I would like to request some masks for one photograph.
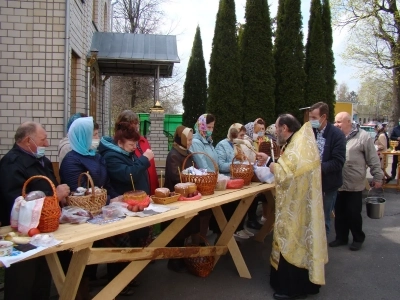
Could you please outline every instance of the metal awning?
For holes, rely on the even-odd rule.
[[[117,76],[154,76],[159,67],[159,77],[171,77],[173,69],[174,63],[179,63],[180,61],[177,51],[177,47],[176,36],[168,35],[135,34],[127,33],[99,32],[95,32],[92,39],[91,52],[95,49],[98,51],[97,58],[97,62],[102,75]],[[91,56],[90,50],[87,57]]]

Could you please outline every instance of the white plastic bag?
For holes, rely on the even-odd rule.
[[[16,198],[11,214],[11,218],[10,222],[13,229],[18,229],[18,231],[24,234],[27,234],[29,230],[33,228],[37,228],[39,222],[44,201],[44,198],[29,201],[25,201],[22,196]]]
[[[274,176],[271,172],[269,167],[263,166],[261,167],[254,165],[254,172],[257,177],[261,182],[272,183],[275,181]]]

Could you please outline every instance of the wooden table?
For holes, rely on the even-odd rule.
[[[215,264],[221,256],[229,251],[240,276],[246,278],[252,278],[239,249],[233,237],[235,231],[248,209],[255,196],[259,193],[274,190],[274,184],[251,183],[251,185],[239,190],[231,190],[219,191],[212,195],[203,197],[200,201],[176,202],[169,205],[179,208],[164,213],[143,218],[130,217],[114,223],[102,225],[84,224],[77,225],[63,224],[54,234],[55,238],[63,241],[60,245],[47,249],[33,257],[45,256],[51,272],[55,285],[62,300],[74,299],[86,265],[127,261],[131,261],[129,265],[93,298],[97,300],[114,299],[152,260],[159,259],[205,256],[212,255],[216,257]],[[199,212],[211,208],[221,230],[221,234],[215,246],[203,247],[165,247],[186,224]],[[160,223],[169,220],[174,220],[147,248],[92,248],[93,242],[123,233]],[[73,254],[67,274],[63,271],[56,252],[64,250],[72,250]],[[231,219],[227,222],[220,205],[241,199],[241,200]],[[0,227],[0,234],[4,234],[10,231],[10,227]]]
[[[385,152],[381,152],[383,161],[383,165],[386,170],[388,163],[388,155],[391,155],[399,157],[400,155],[400,151],[398,152],[399,151],[394,152],[389,151]],[[400,190],[400,162],[399,160],[397,167],[397,172],[398,176],[396,184],[384,184],[383,187],[386,188],[395,188],[398,190]]]

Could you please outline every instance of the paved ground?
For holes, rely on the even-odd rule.
[[[400,194],[394,190],[385,190],[386,201],[385,216],[381,219],[369,219],[366,214],[365,207],[363,212],[364,230],[367,237],[362,249],[357,252],[350,251],[347,247],[329,248],[329,262],[326,268],[326,286],[322,287],[319,295],[308,297],[312,299],[335,300],[340,299],[365,299],[378,300],[400,299]],[[241,250],[252,275],[252,279],[243,279],[238,276],[232,260],[229,255],[222,258],[211,275],[206,279],[199,278],[187,273],[180,274],[169,271],[166,266],[166,261],[158,261],[154,264],[147,267],[139,276],[140,286],[135,288],[135,294],[130,297],[118,297],[117,300],[128,299],[176,300],[181,299],[272,299],[273,292],[269,285],[269,257],[271,249],[271,235],[262,244],[249,239],[241,244]],[[328,240],[334,239],[334,233],[332,233]]]

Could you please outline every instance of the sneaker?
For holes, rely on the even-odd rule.
[[[264,224],[267,219],[263,216],[262,216],[259,222],[260,224]]]
[[[250,236],[246,234],[244,230],[242,230],[237,232],[232,236],[243,239],[248,239],[249,237]]]
[[[241,230],[247,235],[250,237],[253,237],[254,235],[255,234],[250,231],[246,229]]]

